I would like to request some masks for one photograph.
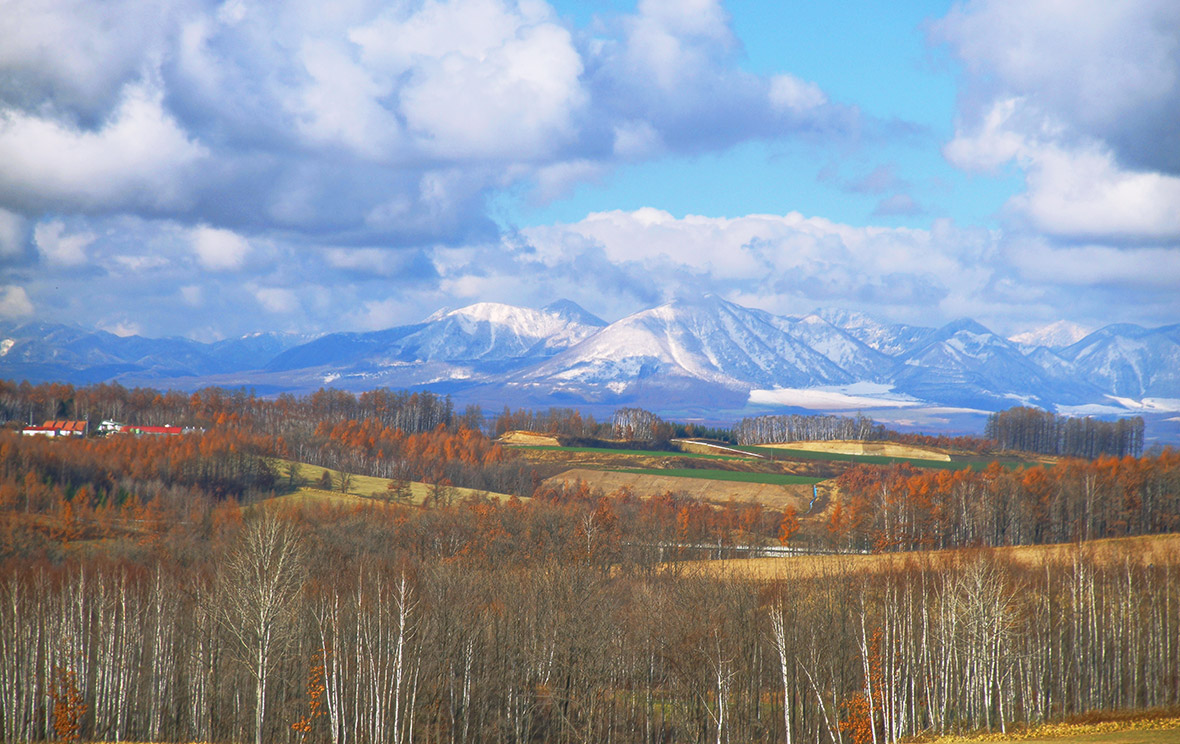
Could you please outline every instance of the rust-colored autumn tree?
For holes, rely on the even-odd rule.
[[[82,695],[78,688],[76,673],[71,669],[59,667],[55,670],[55,680],[51,690],[53,729],[57,737],[63,742],[77,742],[81,740],[82,722],[87,711]]]

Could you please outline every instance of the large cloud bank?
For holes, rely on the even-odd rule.
[[[964,313],[1018,327],[1020,317],[1051,320],[1065,307],[1094,326],[1111,306],[1134,306],[1120,318],[1145,322],[1176,316],[1180,202],[1180,6],[1166,0],[1118,3],[985,0],[957,5],[928,32],[963,65],[957,129],[943,154],[970,173],[1018,168],[1026,184],[1008,203],[999,229],[976,229],[937,219],[923,229],[850,226],[803,214],[676,218],[655,208],[593,214],[577,222],[506,230],[494,220],[496,195],[511,192],[544,202],[622,166],[668,157],[720,152],[749,140],[803,140],[852,148],[870,124],[854,105],[787,71],[763,76],[743,69],[741,45],[719,0],[641,0],[634,9],[579,27],[542,0],[348,0],[339,3],[172,0],[9,0],[0,14],[0,309],[0,318],[71,320],[118,331],[214,338],[260,329],[311,331],[380,327],[419,319],[441,306],[488,299],[535,305],[568,296],[609,317],[684,293],[711,291],[781,312],[803,312],[817,305],[851,305],[902,319],[932,322]],[[917,214],[916,204],[895,199],[877,215]]]
[[[932,28],[934,37],[949,44],[966,68],[966,80],[957,135],[945,148],[946,157],[966,170],[990,171],[1014,162],[1027,176],[1027,190],[1010,201],[1011,216],[1048,235],[1077,240],[1177,242],[1180,235],[1180,4],[1166,0],[1130,0],[1113,3],[1091,0],[1063,3],[1052,0],[975,0],[956,7]]]

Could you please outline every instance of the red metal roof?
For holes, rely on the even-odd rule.
[[[163,434],[178,435],[183,433],[183,428],[176,426],[129,426],[128,429],[135,433],[152,434]]]
[[[40,427],[28,427],[26,428],[37,430],[54,430],[72,432],[84,432],[87,427],[87,421],[65,420],[48,420]]]

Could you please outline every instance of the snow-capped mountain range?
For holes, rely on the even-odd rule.
[[[655,409],[687,405],[739,408],[755,398],[790,401],[789,391],[873,391],[883,406],[922,405],[997,410],[1021,403],[1074,412],[1180,410],[1180,324],[1151,329],[1127,324],[1114,324],[1090,333],[1064,322],[1006,340],[970,318],[935,328],[883,323],[863,314],[824,309],[802,317],[778,316],[708,295],[645,310],[608,324],[567,300],[537,310],[489,302],[435,313],[420,323],[367,333],[335,333],[313,338],[265,333],[206,345],[186,339],[146,339],[44,324],[0,325],[0,378],[83,383],[107,380],[159,387],[194,388],[211,384],[253,387],[260,392],[305,391],[328,385],[355,390],[377,387],[425,388],[494,403],[641,405]],[[848,397],[868,408],[862,395]]]

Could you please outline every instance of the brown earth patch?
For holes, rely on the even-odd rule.
[[[535,446],[561,446],[557,438],[551,435],[528,431],[517,430],[507,432],[497,439],[502,444],[514,445]]]
[[[780,510],[792,505],[800,514],[807,510],[811,497],[812,489],[810,485],[780,485],[711,480],[706,479],[573,468],[546,480],[548,485],[567,484],[572,485],[579,481],[608,494],[627,488],[639,498],[650,498],[671,492],[714,503],[723,503],[731,499],[740,502],[757,502],[768,508]]]

